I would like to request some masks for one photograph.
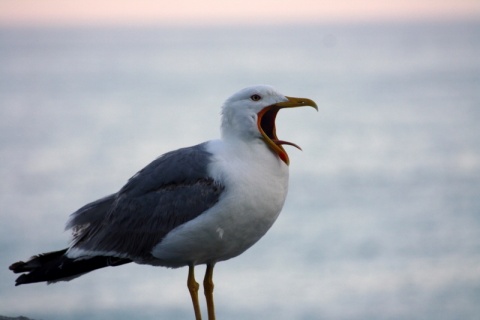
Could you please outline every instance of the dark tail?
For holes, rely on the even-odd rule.
[[[105,256],[97,256],[89,258],[75,259],[71,259],[66,256],[67,249],[36,255],[26,262],[20,261],[13,264],[8,268],[15,273],[24,273],[16,279],[16,286],[23,284],[42,282],[46,281],[50,283],[58,281],[67,281],[80,276],[93,270],[109,266],[117,266],[131,262],[129,259]]]

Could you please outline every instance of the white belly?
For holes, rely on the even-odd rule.
[[[173,267],[177,267],[189,264],[197,264],[210,263],[229,259],[242,253],[255,243],[265,234],[275,221],[283,206],[286,197],[288,184],[288,167],[266,147],[264,143],[235,146],[235,151],[228,150],[221,141],[213,141],[209,146],[215,155],[214,161],[210,167],[210,175],[225,186],[225,191],[216,205],[195,219],[171,231],[152,251],[152,255],[158,259],[158,264]]]

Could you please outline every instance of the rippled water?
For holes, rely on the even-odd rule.
[[[173,270],[132,265],[98,271],[67,283],[13,287],[15,277],[6,269],[10,263],[40,252],[64,248],[69,238],[62,228],[69,214],[87,202],[118,190],[130,176],[163,152],[218,137],[219,106],[233,92],[250,84],[269,83],[286,95],[309,97],[319,103],[319,113],[301,109],[281,111],[276,125],[279,137],[302,145],[303,153],[290,147],[291,169],[290,193],[281,216],[266,237],[240,257],[218,264],[215,272],[217,315],[219,319],[477,319],[480,314],[480,129],[480,24],[475,22],[452,23],[337,25],[233,28],[142,28],[0,29],[0,181],[1,225],[0,314],[12,316],[24,315],[37,319],[188,319],[193,317],[186,285],[186,269]]]

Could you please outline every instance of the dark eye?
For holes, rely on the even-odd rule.
[[[252,95],[250,98],[252,101],[257,101],[261,100],[261,96],[257,94]]]

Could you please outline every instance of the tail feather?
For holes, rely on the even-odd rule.
[[[15,273],[25,273],[16,278],[16,286],[23,284],[41,282],[45,281],[49,283],[60,281],[67,281],[97,269],[109,266],[116,266],[132,262],[129,259],[106,256],[87,257],[79,259],[71,259],[66,256],[67,249],[36,255],[26,262],[20,261],[13,264],[8,268]]]

